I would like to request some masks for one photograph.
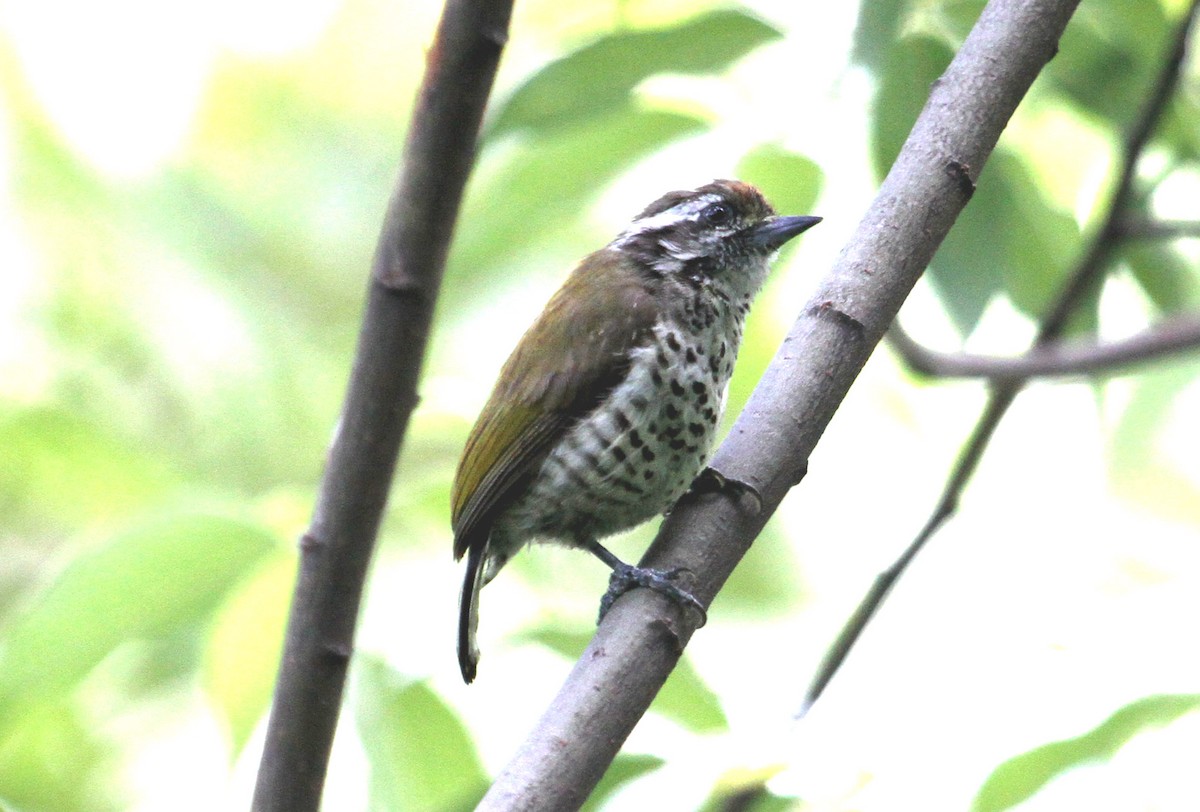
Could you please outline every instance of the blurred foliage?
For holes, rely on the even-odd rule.
[[[492,120],[489,138],[519,130],[547,134],[562,126],[584,124],[604,113],[628,108],[632,92],[646,79],[660,73],[710,74],[722,70],[754,48],[780,36],[778,32],[762,21],[737,10],[708,12],[670,28],[613,32],[545,66],[513,93]]]
[[[602,808],[604,803],[620,786],[656,769],[664,763],[662,759],[654,756],[619,754],[596,787],[582,808],[583,812],[590,812]]]
[[[472,809],[487,788],[487,781],[466,729],[440,697],[424,682],[405,684],[392,674],[383,662],[363,656],[355,666],[358,677],[355,694],[358,729],[371,766],[370,809]]]
[[[684,658],[671,674],[655,699],[651,709],[697,733],[720,731],[727,728],[728,724],[718,698],[705,683],[689,662]],[[528,637],[557,652],[572,661],[578,659],[590,640],[590,635],[570,634],[553,628],[533,631]]]
[[[1079,766],[1111,757],[1128,741],[1145,728],[1165,725],[1200,707],[1200,695],[1164,695],[1148,697],[1121,708],[1099,726],[1077,737],[1044,745],[1000,764],[982,787],[972,806],[973,812],[1001,812],[1015,807],[1032,796],[1049,781]]]
[[[208,765],[250,773],[277,662],[295,563],[291,544],[305,526],[351,360],[366,270],[401,149],[408,100],[419,79],[431,10],[347,0],[302,45],[260,54],[209,43],[188,133],[140,174],[108,170],[51,98],[26,27],[0,38],[0,555],[0,809],[33,812],[149,808],[176,790],[146,800],[136,767],[182,738],[192,747],[163,785]],[[381,544],[403,566],[448,565],[447,488],[463,436],[494,369],[489,330],[514,331],[507,304],[548,293],[546,274],[594,247],[649,200],[629,196],[652,162],[683,161],[698,182],[731,172],[759,185],[780,211],[852,222],[870,199],[845,178],[850,164],[885,174],[940,74],[977,16],[982,2],[894,0],[862,3],[848,59],[871,79],[863,138],[810,153],[796,137],[790,107],[816,106],[787,57],[817,47],[800,15],[661,0],[617,0],[610,5],[530,3],[519,15],[453,245],[427,370],[426,398],[408,438]],[[981,176],[977,192],[928,274],[941,313],[963,339],[973,336],[997,302],[1036,320],[1070,269],[1111,178],[1116,146],[1133,121],[1179,12],[1179,3],[1120,0],[1081,7],[1048,68]],[[427,660],[414,640],[430,625],[413,612],[385,616],[368,602],[364,621],[389,630],[357,657],[338,752],[360,752],[364,809],[464,810],[483,792],[496,758],[482,707],[443,679],[454,671],[449,635]],[[1195,478],[1156,451],[1197,369],[1186,361],[1146,375],[1131,386],[1103,443],[1113,489],[1142,508],[1183,523],[1200,524]],[[700,658],[684,658],[651,711],[657,722],[706,750],[716,771],[680,790],[711,793],[707,808],[721,808],[735,788],[719,775],[757,775],[743,809],[786,809],[801,803],[772,786],[727,743],[738,732],[726,678]],[[1006,809],[1081,762],[1106,756],[1140,731],[1195,709],[1195,698],[1157,697],[1123,707],[1092,733],[1039,748],[999,766],[978,795],[977,809]],[[807,531],[773,522],[714,607],[712,624],[769,623],[799,610],[805,582],[793,542]],[[1187,311],[1200,302],[1195,252],[1177,242],[1130,242],[1119,250],[1113,271],[1154,314]],[[586,644],[579,618],[594,612],[595,583],[522,565],[513,579],[537,607],[578,591],[580,612],[525,614],[508,643],[574,657]],[[1154,138],[1155,167],[1142,180],[1139,214],[1184,217],[1159,188],[1192,171],[1200,148],[1195,70]],[[728,402],[736,414],[778,346],[784,324],[760,313],[800,309],[785,274],[774,275],[750,324]],[[671,778],[671,751],[623,753],[587,805],[616,808],[624,791]],[[88,86],[69,41],[39,45],[74,72],[69,85]],[[390,596],[451,613],[453,594],[430,594]],[[1097,329],[1104,293],[1075,318],[1077,333]],[[141,82],[172,60],[159,51],[135,61]],[[138,716],[169,706],[183,718],[157,728]],[[152,103],[146,120],[124,127],[131,144],[152,128]],[[1044,138],[1048,121],[1066,129],[1068,139]],[[98,123],[107,109],[74,101]],[[781,266],[810,243],[786,249]]]

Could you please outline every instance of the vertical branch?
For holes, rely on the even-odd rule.
[[[400,174],[392,194],[376,251],[357,350],[339,429],[330,452],[310,529],[302,538],[300,569],[293,596],[283,654],[252,806],[257,812],[311,812],[318,808],[342,697],[363,586],[403,435],[417,399],[416,385],[454,223],[473,159],[478,130],[507,34],[512,0],[448,0],[427,59],[425,76],[412,117]]]
[[[1053,52],[1079,0],[991,0],[949,68],[935,87],[911,135],[873,203],[812,301],[804,309],[714,460],[715,468],[755,487],[763,498],[763,512],[750,517],[728,498],[688,499],[674,509],[641,565],[668,569],[681,566],[696,574],[693,595],[710,602],[789,488],[803,475],[806,460],[863,365],[970,196],[974,183],[1016,106]],[[651,590],[631,590],[616,601],[541,720],[483,800],[481,810],[573,809],[587,797],[673,668],[693,630],[692,621]]]

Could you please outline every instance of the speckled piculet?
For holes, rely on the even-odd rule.
[[[672,583],[672,573],[627,566],[597,541],[670,509],[705,467],[716,433],[746,314],[767,273],[769,261],[782,244],[820,221],[817,217],[777,215],[756,188],[738,181],[718,180],[693,190],[669,192],[650,205],[610,244],[582,260],[511,353],[468,440],[452,488],[452,516],[455,558],[467,557],[457,650],[463,678],[472,682],[479,659],[475,640],[480,590],[523,545],[539,540],[587,549],[614,569],[613,589],[621,591],[633,585],[648,586],[699,609],[697,600]]]

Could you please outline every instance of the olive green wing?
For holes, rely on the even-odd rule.
[[[554,444],[575,422],[595,408],[627,372],[631,351],[648,340],[656,317],[655,301],[635,272],[622,265],[618,253],[607,248],[589,257],[575,270],[521,340],[503,368],[498,382],[470,435],[454,481],[451,502],[455,558],[459,558],[473,545],[485,545],[495,516],[520,493]]]

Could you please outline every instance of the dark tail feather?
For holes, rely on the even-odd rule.
[[[483,580],[483,566],[487,544],[472,544],[468,552],[466,569],[460,602],[460,612],[458,634],[458,657],[463,680],[469,685],[475,678],[479,657],[479,653],[476,643],[476,633],[478,622],[479,595]]]

